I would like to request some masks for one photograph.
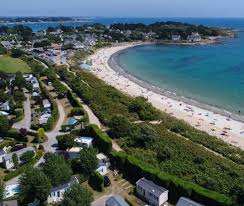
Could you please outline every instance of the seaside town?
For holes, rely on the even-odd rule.
[[[66,26],[50,27],[46,30],[33,31],[29,26],[17,25],[12,27],[0,26],[0,171],[0,194],[2,205],[15,206],[59,205],[64,206],[176,206],[243,206],[244,188],[244,124],[226,116],[171,98],[155,89],[149,88],[116,70],[113,65],[113,55],[120,51],[135,46],[149,44],[167,44],[200,45],[216,43],[220,37],[232,37],[230,30],[176,22],[157,22],[152,24],[125,24],[119,23],[108,26],[96,23],[79,26]],[[39,19],[29,20],[35,22]]]

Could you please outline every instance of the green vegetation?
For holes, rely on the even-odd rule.
[[[99,150],[99,151],[104,153],[107,154],[111,152],[112,148],[112,142],[110,138],[107,134],[100,130],[98,126],[96,125],[90,125],[86,127],[86,132],[90,134],[91,136],[95,138],[95,144]]]
[[[51,153],[46,155],[45,162],[43,165],[43,171],[48,178],[50,179],[52,186],[58,186],[69,181],[71,177],[72,172],[69,165],[67,164],[62,156],[55,154],[51,154]]]
[[[75,171],[81,174],[85,174],[83,175],[88,176],[97,168],[98,162],[98,161],[96,157],[96,151],[93,149],[82,149],[80,153],[80,158],[76,160],[73,161],[73,167]]]
[[[117,153],[118,152],[112,152],[111,155],[112,164],[115,166],[120,168],[124,173],[131,181],[136,182],[140,178],[145,177],[154,181],[158,184],[163,186],[169,189],[170,193],[169,194],[169,201],[174,204],[176,203],[181,196],[190,197],[190,198],[206,205],[223,206],[232,205],[233,203],[230,198],[224,195],[216,193],[216,192],[205,189],[195,184],[188,181],[185,181],[172,175],[170,175],[161,171],[157,168],[151,166],[151,165],[137,159],[130,155],[127,156],[125,153],[121,152]]]
[[[32,151],[28,151],[24,153],[23,153],[20,158],[20,160],[27,163],[28,162],[30,162],[35,155],[36,154]]]
[[[97,191],[102,192],[104,188],[104,177],[98,172],[94,172],[90,175],[89,180],[89,184],[93,189]]]
[[[82,187],[82,186],[77,184],[73,186],[72,185],[71,189],[66,191],[64,195],[64,199],[62,203],[61,202],[61,206],[90,206],[92,201],[93,201],[92,193],[87,189]]]
[[[13,58],[9,56],[0,56],[0,70],[9,73],[17,73],[15,72],[20,71],[24,73],[28,73],[32,70],[31,69],[25,62],[20,59],[16,58]]]
[[[35,168],[27,170],[23,175],[22,175],[20,179],[21,195],[23,199],[22,201],[25,203],[35,202],[34,201],[35,199],[39,200],[41,205],[45,202],[51,190],[51,185],[50,181],[44,173],[40,170],[36,168]]]
[[[38,150],[34,159],[33,159],[26,164],[19,166],[19,168],[15,170],[10,172],[5,176],[4,181],[7,181],[12,179],[17,176],[22,174],[27,171],[35,165],[38,160],[42,157],[43,153],[42,151]]]
[[[243,166],[244,152],[238,148],[231,146],[217,138],[195,129],[186,123],[178,120],[167,114],[159,112],[154,109],[148,109],[153,113],[160,113],[154,118],[162,121],[161,125],[152,125],[146,122],[139,124],[131,123],[138,120],[150,119],[145,117],[143,111],[147,110],[151,105],[141,98],[134,99],[121,93],[114,88],[106,84],[91,74],[72,67],[78,74],[76,76],[63,69],[58,70],[60,76],[76,93],[80,97],[90,106],[102,122],[107,126],[111,126],[110,134],[119,139],[117,140],[120,145],[131,157],[147,164],[151,167],[164,173],[172,175],[189,184],[197,184],[196,190],[195,188],[194,193],[200,194],[204,187],[212,194],[210,190],[226,195],[226,196],[219,196],[218,200],[223,197],[223,202],[229,203],[231,199],[225,197],[230,197],[235,203],[235,205],[241,205],[240,199],[244,189],[239,185],[244,185],[244,174]],[[109,137],[101,132],[94,126],[92,126],[91,131],[95,129],[96,133],[100,134],[96,140],[100,140],[103,144],[97,144],[100,151],[106,152],[109,151],[111,141]],[[127,132],[123,133],[122,129],[124,126]],[[203,146],[213,151],[207,151]],[[205,199],[213,198],[214,195]],[[221,154],[217,156],[214,152]],[[216,201],[221,203],[221,200]],[[145,115],[150,117],[152,115]]]

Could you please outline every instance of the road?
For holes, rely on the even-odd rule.
[[[111,195],[107,195],[100,198],[91,203],[91,206],[105,206],[106,200],[110,198],[112,195],[111,193]]]
[[[13,128],[20,129],[20,128],[24,128],[28,130],[30,130],[31,122],[31,108],[30,99],[30,95],[29,93],[25,93],[25,97],[28,99],[24,102],[24,119],[19,122],[13,124]]]
[[[56,102],[58,106],[59,114],[59,119],[55,127],[52,131],[48,132],[46,132],[48,139],[44,144],[43,142],[44,149],[45,147],[45,152],[50,152],[55,153],[57,149],[57,141],[56,136],[61,135],[66,133],[64,133],[60,132],[61,126],[62,125],[65,118],[65,114],[64,109],[59,100],[56,101]],[[4,183],[7,185],[18,184],[20,176],[18,176],[14,178]],[[39,165],[45,161],[43,157],[34,165],[34,167],[38,167]]]
[[[48,141],[46,141],[43,145],[45,149],[46,152],[56,152],[57,144],[58,143],[56,137],[56,136],[61,135],[66,133],[60,132],[61,126],[62,126],[65,119],[65,112],[63,107],[60,101],[58,100],[56,100],[56,102],[58,107],[59,113],[59,118],[54,129],[52,131],[48,132],[46,132],[47,138],[48,136]]]

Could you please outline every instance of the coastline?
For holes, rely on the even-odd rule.
[[[192,126],[196,128],[218,137],[230,144],[244,149],[244,125],[239,118],[238,121],[228,117],[233,115],[227,111],[220,110],[216,111],[208,105],[200,105],[197,101],[188,99],[183,97],[179,97],[168,91],[164,91],[164,90],[137,78],[125,71],[118,65],[114,59],[120,52],[130,47],[143,45],[145,43],[133,43],[129,44],[122,44],[107,48],[100,49],[89,58],[93,61],[91,72],[110,85],[131,96],[143,96],[149,100],[156,108],[188,123]],[[238,118],[237,114],[234,119]]]
[[[78,20],[76,21],[68,20],[66,21],[49,21],[33,22],[0,22],[0,25],[10,25],[14,24],[18,25],[25,24],[30,24],[45,23],[74,23],[72,22],[77,23],[75,22],[80,23],[85,23],[94,22],[91,20]]]

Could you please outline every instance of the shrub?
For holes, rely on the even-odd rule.
[[[25,162],[29,162],[31,159],[32,161],[32,159],[35,155],[36,154],[32,151],[28,151],[24,153],[23,153],[20,158],[21,161]]]
[[[98,172],[94,172],[90,175],[89,182],[90,186],[95,190],[100,191],[98,192],[102,192],[104,188],[104,177]]]
[[[76,115],[84,115],[84,112],[82,108],[80,107],[76,107],[71,110],[71,115],[75,116]]]
[[[100,152],[102,152],[106,154],[109,154],[111,152],[112,148],[112,141],[110,137],[102,131],[101,131],[97,125],[89,125],[87,128],[91,136],[95,138],[95,143],[97,146]]]
[[[124,174],[134,182],[143,177],[144,177],[157,183],[157,184],[166,188],[170,191],[169,194],[169,201],[174,204],[176,203],[178,199],[182,196],[188,197],[201,203],[207,205],[224,206],[228,206],[233,204],[231,199],[224,195],[204,188],[196,184],[181,179],[163,172],[162,172],[156,168],[149,165],[131,156],[126,155],[126,153],[122,152],[116,153],[118,152],[110,152],[110,159],[113,166],[118,166],[124,173]]]

